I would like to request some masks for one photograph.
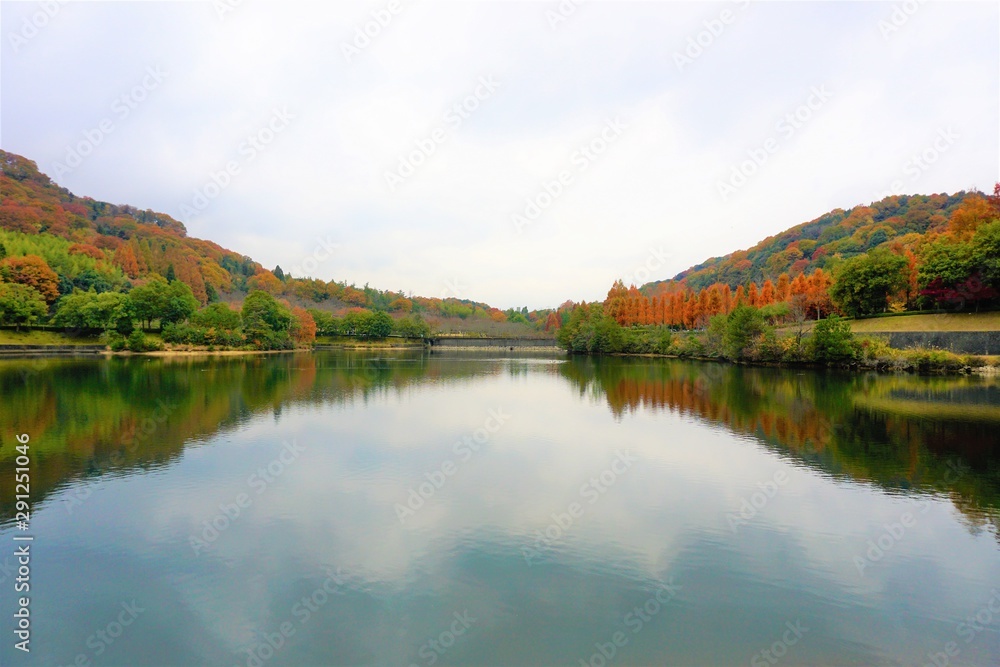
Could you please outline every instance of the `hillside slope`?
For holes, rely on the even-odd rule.
[[[650,296],[664,292],[679,284],[696,292],[718,282],[727,285],[733,290],[754,282],[759,285],[768,280],[776,282],[781,274],[810,274],[818,268],[830,273],[839,261],[862,254],[879,247],[903,247],[914,244],[923,235],[947,231],[949,220],[954,210],[973,193],[960,192],[955,194],[913,195],[892,196],[866,206],[860,205],[847,210],[835,209],[811,221],[802,223],[761,241],[751,248],[709,259],[678,274],[671,279],[646,283],[639,290]]]

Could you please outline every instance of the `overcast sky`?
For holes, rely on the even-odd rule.
[[[832,209],[871,202],[887,193],[932,193],[991,187],[1000,172],[1000,18],[997,3],[777,2],[443,2],[431,0],[313,3],[218,0],[214,2],[2,3],[0,147],[25,156],[75,194],[166,212],[185,223],[191,236],[206,238],[286,271],[433,296],[461,296],[500,306],[552,307],[566,299],[602,299],[615,278],[663,279],[711,256],[726,254]]]

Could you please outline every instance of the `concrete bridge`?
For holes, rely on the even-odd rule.
[[[534,350],[559,350],[557,342],[554,338],[482,338],[460,337],[436,337],[427,339],[433,350],[483,349]]]

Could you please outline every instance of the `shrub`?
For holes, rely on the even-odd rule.
[[[822,361],[845,361],[851,359],[855,356],[855,349],[853,335],[848,322],[837,316],[832,315],[827,318],[816,323],[811,340],[814,354],[816,359]]]
[[[966,355],[962,357],[962,362],[967,366],[973,368],[979,368],[987,366],[987,361],[984,357],[976,355]]]
[[[163,344],[159,341],[155,339],[147,337],[142,331],[137,329],[132,332],[126,340],[126,346],[130,351],[137,352],[141,352],[158,351],[163,349]]]
[[[701,337],[695,334],[678,335],[674,347],[677,355],[683,357],[702,356],[706,356],[706,349]]]
[[[294,348],[289,332],[292,320],[292,313],[269,294],[262,291],[253,291],[245,298],[241,312],[244,331],[247,343],[257,349],[273,350]]]
[[[775,362],[784,360],[784,349],[782,343],[776,336],[773,330],[769,328],[763,334],[756,337],[749,347],[748,356],[751,360],[760,361]]]
[[[857,354],[861,359],[871,361],[890,361],[898,358],[900,351],[894,348],[890,347],[887,339],[880,336],[864,336],[856,339],[855,344],[857,348]]]
[[[106,331],[101,337],[101,342],[109,347],[113,351],[121,351],[126,349],[126,340],[122,335],[114,331]]]
[[[742,359],[748,357],[750,353],[750,347],[765,330],[764,316],[755,307],[740,304],[727,317],[725,330],[722,336],[722,352],[729,359]]]
[[[906,359],[912,363],[917,370],[923,372],[953,370],[959,370],[964,366],[962,358],[956,354],[945,350],[927,349],[919,349],[915,350],[907,350],[905,354]]]

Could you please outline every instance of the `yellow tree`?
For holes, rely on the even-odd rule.
[[[977,194],[969,195],[955,210],[949,221],[949,231],[959,238],[964,239],[971,237],[979,226],[988,222],[994,218],[995,214],[992,207],[987,199]]]

